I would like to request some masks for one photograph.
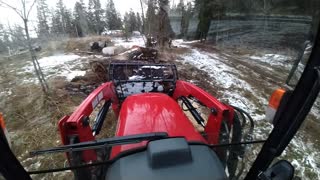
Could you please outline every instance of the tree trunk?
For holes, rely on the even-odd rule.
[[[35,53],[32,47],[30,38],[28,28],[28,20],[26,19],[22,20],[24,21],[25,30],[27,41],[28,46],[29,50],[32,60],[33,65],[35,69],[35,72],[39,81],[41,86],[44,93],[47,94],[48,90],[48,86],[44,78],[44,76],[41,70],[41,68],[38,61],[37,61]]]
[[[144,16],[144,11],[143,7],[142,0],[140,0],[140,2],[142,13],[142,24],[143,22],[142,29],[142,34],[144,34],[145,21]]]

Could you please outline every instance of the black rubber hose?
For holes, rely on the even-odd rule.
[[[247,112],[242,109],[238,107],[232,106],[232,107],[240,113],[244,114],[249,120],[250,124],[250,128],[248,132],[244,137],[246,141],[252,141],[253,137],[252,138],[254,127],[254,123],[253,119]]]
[[[248,132],[243,136],[245,141],[252,141],[253,137],[254,123],[253,119],[247,112],[240,108],[235,106],[232,106],[241,116],[243,118],[243,122],[245,122],[246,116],[249,120],[250,124],[250,128]],[[237,175],[234,176],[234,179],[239,179],[239,178],[243,172],[244,168],[244,163],[242,160],[242,164],[237,174]],[[243,145],[242,148],[242,153],[239,154],[239,157],[243,158],[245,151],[247,145]],[[245,127],[243,123],[242,129],[243,128]]]
[[[251,128],[254,128],[254,123],[253,119],[247,112],[242,109],[238,107],[234,106],[230,105],[239,112],[240,112],[247,116],[250,122],[251,126]]]
[[[227,162],[227,164],[229,175],[229,179],[234,179],[234,177],[235,177],[239,159],[240,154],[244,153],[243,152],[243,148],[241,145],[237,145],[235,146],[231,146],[229,150],[229,154]],[[237,114],[238,113],[235,113],[233,126],[232,129],[232,136],[231,143],[240,142],[241,142],[242,136],[242,129],[240,120]]]

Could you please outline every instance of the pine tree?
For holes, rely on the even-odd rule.
[[[52,10],[51,15],[51,24],[50,33],[56,35],[61,34],[63,31],[63,24],[62,24],[60,12],[57,10]]]
[[[106,10],[106,24],[108,29],[111,30],[117,30],[122,29],[122,24],[120,15],[117,12],[114,5],[113,0],[109,0],[107,1]]]
[[[26,47],[26,41],[24,29],[22,26],[16,24],[16,26],[15,24],[11,30],[11,28],[10,26],[11,35],[10,35],[13,46],[18,47]]]
[[[55,13],[60,14],[56,17],[59,17],[61,21],[61,23],[60,27],[62,27],[62,33],[65,34],[66,34],[65,25],[65,10],[66,8],[64,4],[63,5],[63,0],[59,0],[57,3],[57,12]]]
[[[130,15],[127,11],[124,16],[123,23],[123,33],[126,39],[127,42],[128,40],[128,39],[132,32],[130,32],[131,27],[130,20]]]
[[[101,33],[103,30],[105,25],[103,21],[102,22],[103,16],[103,12],[104,14],[103,8],[102,10],[100,0],[94,0],[94,12],[95,22],[94,20],[95,24],[95,30],[97,34],[101,34]]]
[[[179,15],[181,15],[180,31],[181,36],[184,37],[185,27],[186,20],[185,19],[186,11],[185,6],[183,0],[180,0],[180,1],[175,10],[176,10]]]
[[[137,31],[142,32],[142,26],[143,26],[140,14],[138,12],[136,13],[136,17],[137,29],[135,30],[139,30]]]
[[[193,8],[191,3],[189,2],[188,1],[186,8],[185,6],[183,11],[182,11],[181,28],[181,35],[184,39],[187,36],[188,32],[190,19],[191,19],[193,14],[192,10]]]
[[[88,25],[91,33],[99,34],[103,31],[105,23],[102,21],[103,17],[103,9],[102,11],[100,0],[89,0],[88,7],[88,22],[90,22]]]
[[[130,9],[129,16],[130,27],[129,30],[131,33],[136,30],[138,29],[137,24],[137,19],[135,15],[135,14],[132,9]]]
[[[72,23],[73,20],[71,11],[67,9],[65,9],[64,15],[65,15],[64,17],[65,21],[64,28],[67,34],[71,35],[75,35],[75,29]]]
[[[95,23],[94,7],[94,3],[93,1],[95,0],[89,0],[88,4],[87,17],[89,23],[88,24],[89,32],[91,33],[95,33],[95,25],[96,21]]]
[[[0,48],[1,50],[0,51],[3,52],[8,52],[8,47],[10,50],[11,45],[10,38],[9,40],[9,35],[6,28],[1,24],[0,25],[0,36],[1,46],[0,44],[1,48]]]
[[[7,51],[7,45],[5,41],[5,32],[4,28],[2,24],[0,24],[0,53],[8,52]]]
[[[197,29],[197,39],[200,39],[202,42],[206,40],[210,28],[211,20],[222,16],[224,12],[224,10],[223,5],[222,7],[223,2],[219,0],[213,0],[215,1],[209,0],[195,0],[195,6],[199,12],[199,13],[198,17],[199,21]]]
[[[159,0],[159,11],[158,15],[159,21],[158,39],[160,47],[165,47],[165,46],[169,41],[169,39],[173,38],[174,34],[174,33],[171,26],[169,16],[168,18],[169,4],[169,0]]]
[[[74,24],[77,36],[82,37],[87,35],[89,31],[87,16],[87,11],[86,13],[85,7],[83,1],[84,0],[80,0],[80,2],[76,2],[74,10],[74,20],[73,24]]]
[[[43,37],[48,37],[49,33],[48,17],[49,9],[48,11],[48,6],[46,0],[38,0],[37,3],[37,9],[38,27],[38,35],[40,38]]]
[[[144,28],[146,29],[143,31],[149,35],[155,35],[157,30],[157,26],[156,9],[156,1],[154,0],[149,0],[148,2],[148,6],[147,8],[145,24]]]

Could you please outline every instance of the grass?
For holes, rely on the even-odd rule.
[[[65,162],[65,158],[63,154],[41,156],[37,157],[30,157],[28,153],[31,151],[41,149],[57,146],[61,144],[57,124],[58,120],[64,115],[69,114],[74,110],[69,107],[75,107],[81,102],[82,98],[73,97],[69,95],[61,89],[53,89],[48,96],[43,95],[41,89],[36,85],[26,84],[28,85],[20,85],[12,88],[12,95],[6,98],[5,102],[6,106],[2,107],[5,115],[6,124],[11,136],[12,150],[26,169],[30,170],[45,169],[63,167]],[[45,176],[41,175],[33,176],[34,179],[40,179],[44,177],[47,179],[64,179],[58,174],[55,175],[49,174]]]

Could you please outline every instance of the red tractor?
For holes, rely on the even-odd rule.
[[[110,64],[109,72],[110,82],[106,82],[89,95],[72,115],[63,117],[58,124],[63,144],[68,148],[59,151],[66,151],[69,162],[71,166],[96,163],[103,161],[115,161],[113,165],[107,165],[75,170],[76,179],[100,179],[106,177],[110,179],[121,179],[126,177],[130,179],[140,179],[144,177],[148,179],[163,179],[161,171],[165,171],[167,176],[173,175],[177,178],[193,179],[202,174],[202,179],[210,179],[214,176],[221,180],[227,177],[224,170],[227,165],[231,163],[236,166],[229,166],[229,176],[236,176],[235,170],[238,159],[243,153],[243,146],[239,145],[235,148],[218,147],[214,148],[210,145],[224,144],[250,139],[253,126],[248,134],[242,134],[243,123],[238,115],[244,120],[251,117],[241,110],[222,103],[205,91],[190,83],[178,79],[177,71],[175,64],[148,64],[136,62],[124,63],[114,62]],[[103,140],[94,140],[99,133],[110,106],[118,118],[118,122],[115,137]],[[193,105],[194,100],[211,110],[208,119],[204,119]],[[203,131],[198,131],[184,112],[178,101],[182,102],[197,123],[202,127]],[[101,101],[105,101],[91,128],[89,116]],[[177,170],[185,172],[181,175],[177,174]],[[72,147],[72,152],[67,151]],[[87,145],[93,142],[95,144]],[[53,149],[49,151],[57,151]]]
[[[254,127],[253,121],[249,114],[239,108],[224,104],[200,88],[190,83],[178,79],[176,67],[172,64],[163,64],[119,63],[115,62],[110,64],[109,75],[111,81],[103,84],[90,94],[72,115],[63,117],[59,122],[59,128],[62,140],[63,146],[31,152],[31,156],[48,153],[65,152],[70,166],[62,168],[26,172],[10,149],[4,137],[0,132],[0,163],[0,171],[6,179],[30,179],[30,174],[49,173],[68,170],[73,170],[76,179],[106,179],[110,180],[163,179],[237,179],[242,178],[243,168],[237,168],[246,149],[246,145],[256,143],[264,143],[256,159],[245,177],[246,180],[256,179],[267,180],[293,180],[294,168],[289,162],[282,160],[269,167],[275,158],[280,156],[298,130],[312,106],[320,90],[320,71],[319,67],[320,45],[317,41],[304,72],[294,91],[282,91],[281,97],[277,95],[271,100],[277,103],[273,121],[274,127],[267,140],[253,140],[251,135]],[[111,138],[97,139],[108,111],[111,106],[118,120],[115,136]],[[194,101],[210,109],[209,118],[204,119],[193,105]],[[104,103],[92,124],[90,122],[89,116],[100,102]],[[203,129],[198,131],[184,112],[189,111],[193,118]],[[245,128],[245,124],[249,124],[249,128]],[[177,102],[183,102],[182,107]],[[251,123],[246,123],[247,119]]]

